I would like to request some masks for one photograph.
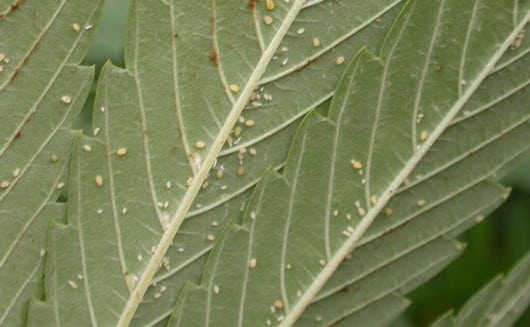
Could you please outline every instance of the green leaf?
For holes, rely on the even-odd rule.
[[[519,261],[508,275],[504,279],[499,276],[495,278],[472,297],[459,312],[455,317],[449,312],[443,315],[430,326],[510,326],[514,324],[530,302],[530,256],[527,255]]]
[[[131,7],[124,69],[108,63],[103,69],[98,85],[93,120],[93,137],[84,137],[75,146],[69,181],[67,224],[54,226],[50,238],[52,243],[46,270],[46,303],[33,302],[29,312],[30,321],[40,321],[39,316],[54,317],[56,323],[72,322],[81,319],[89,324],[127,324],[134,314],[134,325],[154,324],[168,317],[173,309],[179,291],[187,280],[198,281],[205,258],[222,226],[229,220],[237,220],[252,187],[268,166],[281,167],[298,120],[311,109],[329,99],[346,65],[336,62],[341,53],[354,53],[367,44],[375,50],[396,14],[398,0],[361,5],[360,1],[330,8],[328,3],[309,2],[299,14],[303,1],[277,2],[272,14],[262,5],[250,11],[247,3],[224,3],[202,7],[193,2],[157,3],[136,0]],[[322,31],[322,25],[305,23],[315,17],[333,19],[343,23]],[[359,18],[352,24],[349,13],[354,7]],[[270,26],[263,22],[265,15],[274,15]],[[320,38],[321,46],[312,46],[314,37]],[[215,160],[216,166],[208,179],[209,171]],[[299,83],[300,88],[292,88],[293,83]],[[227,137],[227,145],[220,149]]]
[[[511,163],[528,149],[528,108],[520,105],[500,124],[490,129],[481,127],[491,125],[493,111],[482,112],[491,106],[475,107],[471,98],[505,51],[516,38],[528,20],[528,9],[513,2],[479,1],[466,3],[447,1],[426,2],[411,1],[388,35],[379,59],[364,51],[352,62],[334,96],[328,118],[312,113],[299,129],[282,176],[269,175],[251,198],[242,227],[232,227],[215,247],[203,274],[200,287],[189,287],[184,294],[172,320],[175,325],[186,325],[194,321],[213,322],[234,325],[281,323],[286,326],[294,323],[357,244],[375,219],[394,212],[409,211],[412,217],[423,214],[432,219],[429,226],[418,220],[413,229],[401,228],[393,242],[384,239],[388,229],[379,230],[382,245],[377,246],[385,260],[402,257],[398,267],[418,270],[424,260],[450,259],[450,248],[432,257],[432,251],[414,254],[434,238],[455,234],[466,228],[505,196],[506,192],[495,184],[483,180]],[[416,276],[406,269],[401,276],[395,266],[380,271],[394,276],[381,276],[365,289],[358,285],[353,298],[373,296],[368,293],[386,280],[405,292],[438,265],[432,263]],[[508,136],[515,136],[519,141],[501,157],[479,158],[483,161],[464,160],[483,147],[492,150],[508,146]],[[459,221],[445,221],[446,227],[433,225],[441,216],[436,207],[451,204]],[[337,312],[336,295],[323,313],[331,312],[331,320],[321,322],[325,326],[348,312]],[[372,273],[367,256],[355,262],[364,275]],[[364,302],[366,306],[393,290],[392,285],[380,286],[384,292]],[[469,127],[481,132],[474,138],[453,138],[455,132],[464,137]],[[392,252],[391,244],[398,247],[395,254],[384,254],[381,249]],[[411,236],[417,238],[416,244],[406,245]],[[438,157],[448,157],[453,160],[429,161]],[[319,325],[322,316],[312,315]],[[479,163],[478,169],[470,170],[470,165]],[[426,227],[432,227],[431,235],[426,235]],[[524,9],[522,16],[512,8]],[[412,53],[417,53],[413,60],[406,60]],[[400,248],[399,241],[412,249]],[[395,195],[402,183],[408,184]],[[414,259],[406,261],[409,251]]]
[[[529,7],[521,1],[429,2],[411,1],[394,24],[398,11],[403,9],[399,0],[365,1],[275,1],[271,11],[264,2],[132,1],[123,69],[107,62],[98,82],[93,118],[93,135],[76,138],[69,128],[87,94],[92,70],[78,67],[100,3],[52,2],[0,4],[0,52],[10,55],[0,75],[0,107],[5,144],[5,154],[0,152],[0,180],[10,181],[4,199],[0,198],[0,254],[7,258],[0,268],[0,287],[8,292],[0,307],[0,318],[16,325],[152,325],[212,323],[223,325],[272,323],[298,318],[301,325],[377,325],[391,322],[408,304],[401,295],[432,276],[462,251],[463,245],[451,238],[480,220],[506,197],[508,191],[493,181],[528,153],[528,45],[522,34]],[[25,118],[13,106],[38,109],[17,140],[16,129]],[[20,38],[17,32],[29,25],[50,39]],[[67,204],[55,203],[60,191],[66,179]],[[49,26],[31,23],[48,16],[55,23]],[[25,149],[18,145],[27,133],[33,131]],[[352,167],[351,159],[362,162],[363,173]],[[74,99],[68,106],[60,101],[64,94]],[[13,172],[20,166],[28,167],[20,177]],[[19,56],[3,50],[19,46]],[[53,166],[49,161],[52,153],[61,159]],[[276,261],[283,250],[289,263]],[[35,48],[28,62],[23,56]],[[23,64],[16,70],[12,58]]]
[[[26,319],[27,306],[30,298],[43,296],[42,277],[47,246],[46,242],[48,226],[53,221],[64,221],[65,205],[56,202],[66,182],[66,172],[74,135],[69,129],[85,100],[91,85],[94,73],[92,68],[79,66],[93,33],[92,28],[100,10],[100,1],[75,1],[61,2],[45,0],[37,2],[0,1],[0,209],[1,228],[0,235],[0,287],[2,295],[0,302],[0,325],[21,325]]]

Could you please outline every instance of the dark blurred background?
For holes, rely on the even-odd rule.
[[[466,251],[441,273],[408,296],[412,301],[412,305],[396,324],[400,326],[426,326],[440,315],[450,309],[458,310],[470,297],[497,274],[509,271],[516,261],[530,250],[530,157],[518,167],[518,168],[503,179],[503,183],[512,187],[512,193],[507,202],[481,223],[459,238],[467,244]],[[84,65],[95,65],[98,72],[104,63],[109,60],[120,66],[124,66],[123,56],[124,35],[130,0],[107,0],[104,9],[93,46],[86,55]],[[90,134],[91,115],[95,86],[77,123],[77,127]],[[530,309],[528,309],[515,326],[522,327],[530,326]]]

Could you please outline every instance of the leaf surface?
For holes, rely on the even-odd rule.
[[[298,119],[311,109],[329,99],[346,65],[337,64],[338,51],[354,53],[367,43],[373,48],[379,44],[396,13],[398,1],[384,1],[363,5],[358,1],[338,6],[323,2],[308,3],[298,15],[303,1],[277,2],[272,12],[263,5],[253,8],[237,3],[214,3],[199,7],[195,2],[168,2],[136,1],[132,4],[124,69],[107,63],[99,80],[93,119],[93,137],[84,137],[76,144],[70,176],[67,224],[55,226],[51,233],[53,248],[47,264],[46,285],[59,292],[46,294],[46,302],[33,301],[29,321],[39,321],[39,316],[54,317],[56,323],[70,322],[83,317],[87,324],[127,324],[135,313],[133,325],[155,324],[166,318],[173,308],[178,292],[186,280],[198,280],[205,258],[222,226],[229,220],[238,220],[250,189],[268,165],[281,167]],[[320,32],[321,46],[313,47],[312,42],[319,25],[306,23],[317,17],[332,17],[342,9],[340,21],[348,22],[348,11],[356,6],[358,21]],[[271,25],[264,23],[265,15],[274,17]],[[217,163],[207,180],[209,170],[219,153]],[[151,285],[141,306],[136,310],[145,291]],[[305,81],[296,90],[291,85],[297,81]],[[279,57],[295,53],[291,61]],[[236,136],[235,123],[243,130]],[[227,137],[227,145],[221,151],[221,146]],[[321,80],[323,70],[329,71]],[[239,158],[246,147],[244,159]],[[239,115],[245,109],[244,118]]]
[[[222,321],[228,324],[292,324],[315,297],[376,217],[388,211],[387,203],[405,180],[413,172],[426,153],[452,123],[459,112],[466,117],[470,114],[462,109],[524,26],[528,18],[528,8],[523,16],[513,9],[516,3],[479,1],[468,3],[441,1],[425,3],[412,1],[396,23],[388,36],[379,59],[364,51],[352,62],[334,96],[328,118],[312,113],[299,130],[282,176],[271,174],[255,192],[247,209],[243,226],[232,228],[213,250],[199,287],[190,287],[184,295],[172,321],[177,325],[185,325],[195,321]],[[466,176],[461,168],[453,178],[437,176],[423,184],[424,191],[412,191],[404,207],[421,212],[429,210],[445,199],[459,194],[491,173],[487,165],[504,166],[490,158],[479,176]],[[528,132],[528,110],[523,106],[511,128],[522,126],[517,136]],[[466,140],[451,139],[453,149],[467,148]],[[493,185],[492,201],[500,201],[504,192]],[[510,127],[504,126],[500,134],[486,134],[492,139],[510,132]],[[464,129],[477,121],[471,120],[455,126]],[[465,227],[454,225],[445,232],[449,234]],[[246,249],[247,256],[233,256],[242,248]],[[439,171],[451,174],[451,169],[442,166]],[[489,24],[492,17],[498,20],[494,28]],[[412,60],[404,60],[412,53],[419,54]],[[528,149],[523,145],[522,151],[511,155],[516,157]],[[485,183],[478,194],[485,196]],[[448,155],[447,150],[432,155]],[[458,209],[465,209],[460,198]],[[226,307],[235,309],[227,314]]]
[[[52,221],[64,221],[65,205],[56,202],[66,183],[66,175],[74,134],[70,128],[85,100],[91,85],[94,73],[92,68],[78,66],[92,36],[92,26],[97,18],[100,8],[100,1],[42,1],[37,2],[0,1],[0,211],[0,287],[2,295],[0,302],[0,324],[20,325],[24,322],[28,303],[31,298],[43,296],[42,277],[47,246],[47,231]]]

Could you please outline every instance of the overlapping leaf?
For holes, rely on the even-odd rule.
[[[69,160],[74,134],[69,129],[85,100],[93,80],[93,68],[78,66],[86,51],[99,10],[102,1],[28,1],[0,1],[0,225],[0,288],[2,296],[0,303],[0,325],[20,325],[25,321],[28,302],[33,297],[41,297],[43,292],[42,282],[47,234],[50,222],[64,220],[64,205],[56,202],[66,182],[66,168]]]
[[[503,279],[499,276],[493,280],[481,290],[459,311],[458,315],[454,316],[449,312],[441,317],[431,325],[439,327],[444,326],[509,326],[513,324],[523,312],[530,302],[530,256],[527,255],[521,259],[507,276]]]
[[[391,220],[385,217],[374,222],[361,241],[352,258],[342,264],[317,298],[317,302],[309,307],[302,318],[305,323],[314,322],[314,317],[319,316],[323,324],[335,320],[347,315],[353,320],[364,314],[365,306],[388,294],[402,293],[411,288],[407,281],[411,275],[407,274],[397,284],[398,274],[394,262],[436,238],[452,237],[484,219],[485,215],[506,197],[506,191],[486,179],[497,178],[526,156],[529,146],[526,140],[530,137],[528,125],[528,110],[524,104],[529,101],[530,91],[527,86],[530,78],[526,69],[530,56],[520,56],[507,67],[503,63],[523,48],[508,50],[500,61],[501,63],[475,93],[462,110],[462,116],[456,118],[422,161],[389,204],[393,211]],[[388,270],[392,277],[386,287],[382,287],[383,279],[377,283],[381,292],[355,299],[366,278],[382,270]],[[428,204],[424,207],[408,206],[421,193]],[[350,297],[344,296],[338,290],[347,288],[357,290]],[[419,269],[425,265],[420,262],[423,258],[419,257],[413,266]],[[460,140],[460,147],[454,148],[454,140]],[[440,253],[440,260],[452,252]],[[461,171],[470,172],[464,179],[461,175]],[[436,257],[431,253],[428,257],[433,261]],[[420,280],[430,277],[419,274]],[[497,124],[489,124],[490,120],[496,120]],[[401,265],[410,265],[406,261]]]
[[[496,62],[522,29],[528,18],[528,8],[516,3],[479,1],[471,3],[443,1],[425,3],[417,1],[410,4],[388,37],[380,60],[364,52],[352,63],[333,100],[328,119],[315,114],[310,116],[299,131],[282,177],[269,176],[255,193],[248,208],[243,226],[229,229],[225,237],[213,251],[199,287],[189,286],[175,312],[173,323],[184,325],[193,321],[221,321],[227,324],[293,323],[352,249],[373,219],[380,214],[392,215],[398,206],[386,204],[402,183],[412,184],[406,177],[412,172],[415,188],[410,187],[392,200],[399,198],[399,212],[409,210],[411,217],[425,212],[435,221],[441,216],[437,206],[450,205],[462,216],[456,221],[443,221],[430,232],[411,242],[411,250],[397,246],[396,255],[406,258],[407,251],[420,251],[423,244],[444,235],[458,233],[502,197],[505,192],[494,184],[481,181],[528,150],[524,143],[528,133],[528,109],[521,105],[501,124],[488,131],[481,128],[497,113],[493,110],[478,114],[490,106],[472,107],[476,112],[462,108],[493,68]],[[505,153],[478,161],[463,159],[479,149],[477,156],[488,153],[480,148],[499,150],[513,140],[523,140]],[[448,157],[452,160],[429,161],[413,170],[452,120],[455,125],[439,138],[439,149],[433,148],[431,158]],[[347,314],[351,306],[338,313],[335,301],[325,306],[331,317],[322,323],[326,325]],[[417,282],[411,272],[405,271],[403,277],[412,276],[410,280],[380,276],[377,282],[399,280],[398,288],[407,288],[409,282]],[[406,243],[407,236],[426,231],[419,221],[413,229],[403,228],[400,241]],[[474,127],[479,136],[474,139],[452,138],[466,136],[468,127]],[[359,287],[352,297],[368,297],[366,290],[375,290],[373,285],[365,289]],[[377,249],[389,248],[389,237],[373,244]],[[420,54],[414,61],[405,59],[414,49]],[[429,258],[420,253],[413,261],[416,265]],[[369,305],[389,293],[381,293],[363,304]],[[470,172],[469,164],[481,164],[476,174]],[[469,119],[454,119],[459,112],[464,116],[477,115]],[[312,315],[313,321],[323,321],[322,315]],[[368,258],[354,262],[361,268]],[[525,78],[517,88],[525,87],[529,79]],[[428,176],[417,174],[426,166]],[[233,256],[245,248],[246,256]],[[439,258],[451,256],[447,248]],[[392,259],[392,253],[383,255],[383,260]],[[499,20],[492,26],[490,21],[493,16]],[[319,195],[324,197],[321,202],[314,202]],[[426,265],[426,272],[437,266]],[[515,89],[500,94],[512,95]],[[517,103],[521,98],[510,98]],[[388,285],[380,287],[385,292]],[[445,141],[446,134],[451,144]]]

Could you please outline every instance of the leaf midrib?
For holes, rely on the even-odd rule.
[[[175,214],[171,219],[169,224],[161,239],[146,268],[132,293],[131,293],[118,322],[117,326],[124,327],[128,325],[132,319],[147,289],[150,285],[157,270],[164,256],[186,215],[192,203],[199,191],[231,130],[236,123],[247,102],[273,56],[281,41],[301,9],[306,0],[295,0],[282,23],[279,27],[276,34],[267,48],[263,53],[242,92],[230,111],[224,123],[197,173],[194,177]]]
[[[288,312],[285,318],[280,325],[282,327],[290,326],[294,324],[306,308],[318,294],[326,282],[348,254],[352,252],[357,243],[368,228],[405,179],[412,171],[443,132],[451,123],[460,110],[491,71],[496,63],[507,49],[519,32],[523,29],[530,17],[530,11],[512,31],[485,65],[482,70],[447,113],[423,144],[411,157],[407,163],[396,177],[382,193],[379,201],[371,208],[352,234],[344,243],[317,276],[290,312]]]

